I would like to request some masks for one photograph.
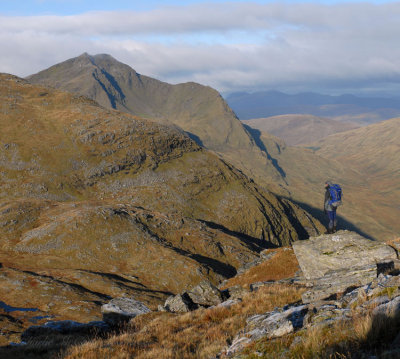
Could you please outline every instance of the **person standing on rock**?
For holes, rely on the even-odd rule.
[[[325,181],[325,188],[324,209],[324,213],[328,215],[329,220],[328,229],[326,234],[331,234],[336,232],[337,226],[337,222],[336,211],[338,206],[341,205],[341,200],[342,192],[341,188],[338,184],[334,184],[330,181]]]

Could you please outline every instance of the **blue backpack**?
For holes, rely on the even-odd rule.
[[[329,185],[329,190],[331,198],[331,199],[329,202],[329,204],[335,207],[337,207],[341,205],[343,203],[341,202],[342,196],[342,190],[339,184],[334,184],[330,186]]]

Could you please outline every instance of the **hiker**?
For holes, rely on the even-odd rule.
[[[341,188],[338,184],[334,184],[330,181],[326,181],[325,186],[326,192],[325,190],[324,208],[324,212],[329,218],[328,230],[325,234],[330,234],[335,233],[337,228],[337,224],[336,211],[338,206],[341,205],[341,200],[342,192]]]

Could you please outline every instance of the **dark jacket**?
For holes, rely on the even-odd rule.
[[[332,211],[336,210],[336,207],[333,206],[329,203],[332,198],[331,197],[329,189],[329,186],[327,187],[326,188],[324,202],[324,210],[327,211]]]

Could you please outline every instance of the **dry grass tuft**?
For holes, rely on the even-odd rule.
[[[243,274],[234,277],[229,280],[225,286],[225,288],[231,287],[235,285],[239,285],[246,287],[251,283],[263,281],[278,280],[288,278],[294,276],[299,269],[299,264],[292,248],[290,247],[282,247],[280,248],[268,250],[274,254],[273,257],[257,266],[251,268]]]

